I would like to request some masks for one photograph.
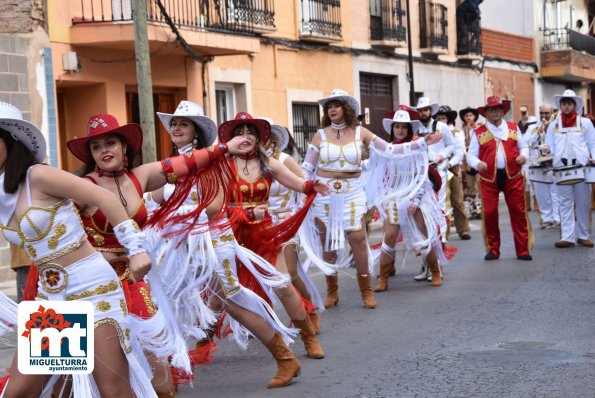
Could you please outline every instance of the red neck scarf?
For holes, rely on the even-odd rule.
[[[99,177],[119,177],[127,173],[128,172],[127,168],[123,168],[117,171],[108,171],[101,169],[97,166],[95,168],[95,172],[97,173]]]
[[[576,112],[572,112],[569,114],[561,113],[562,127],[565,128],[570,127],[574,127],[576,124],[577,113]]]

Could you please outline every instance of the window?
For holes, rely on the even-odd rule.
[[[231,119],[235,116],[235,104],[234,85],[216,84],[216,112],[217,122],[219,124]]]
[[[302,158],[304,156],[308,145],[316,132],[320,124],[320,108],[318,103],[306,103],[292,102],[293,128],[293,133],[295,142]]]

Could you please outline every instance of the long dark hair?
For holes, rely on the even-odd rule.
[[[346,105],[343,101],[332,100],[325,103],[323,107],[323,114],[321,122],[321,127],[323,128],[331,125],[331,121],[328,115],[328,109],[331,104],[339,104],[343,110],[344,115],[344,119],[347,126],[352,127],[357,127],[360,123],[354,110]]]
[[[29,149],[21,142],[15,140],[9,132],[1,128],[0,129],[0,138],[6,143],[7,155],[4,167],[5,172],[4,183],[4,191],[11,194],[16,192],[20,184],[25,181],[27,172],[30,167],[38,163]]]
[[[196,147],[193,143],[193,149],[200,149],[205,148],[208,146],[206,141],[206,137],[203,131],[199,126],[199,125],[187,117],[186,119],[193,125],[195,134],[193,140],[196,139],[197,141]],[[169,156],[175,156],[179,154],[178,149],[174,143],[172,146],[172,152]],[[173,117],[170,122],[170,127],[173,120]]]
[[[84,164],[82,168],[76,171],[75,174],[80,177],[84,176],[94,171],[96,166],[96,163],[92,156],[91,156],[89,160]],[[132,163],[136,154],[133,151],[132,146],[127,145],[126,156],[128,159],[128,163]],[[123,136],[116,134],[112,134],[120,141],[122,145],[126,142]]]
[[[261,172],[264,177],[272,176],[272,169],[269,165],[269,158],[264,147],[259,135],[254,125],[248,124],[242,124],[235,127],[233,131],[233,137],[241,134],[245,125],[251,133],[255,135],[256,139],[257,158],[259,162]]]
[[[413,138],[413,129],[411,124],[410,123],[406,123],[408,131],[406,136],[403,142],[411,142]],[[393,141],[394,143],[395,137],[394,131],[393,129],[395,124],[400,122],[395,122],[391,124],[390,140],[392,144]]]

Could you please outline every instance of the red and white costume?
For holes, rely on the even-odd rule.
[[[500,231],[498,225],[498,213],[499,193],[503,190],[509,211],[517,256],[529,255],[530,245],[530,226],[524,200],[524,178],[521,172],[523,167],[516,163],[517,156],[522,155],[528,157],[527,147],[516,124],[502,120],[500,125],[496,126],[489,122],[475,130],[471,138],[467,161],[472,168],[476,169],[480,161],[487,163],[487,170],[479,173],[481,194],[483,209],[483,219],[484,241],[487,250],[498,256],[500,255]]]

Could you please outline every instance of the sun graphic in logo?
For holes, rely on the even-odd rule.
[[[60,281],[61,277],[59,272],[51,270],[48,270],[45,275],[46,282],[48,285],[52,287],[57,285]]]
[[[335,190],[339,190],[343,187],[342,186],[341,182],[337,181],[335,183],[334,181],[333,187]]]

